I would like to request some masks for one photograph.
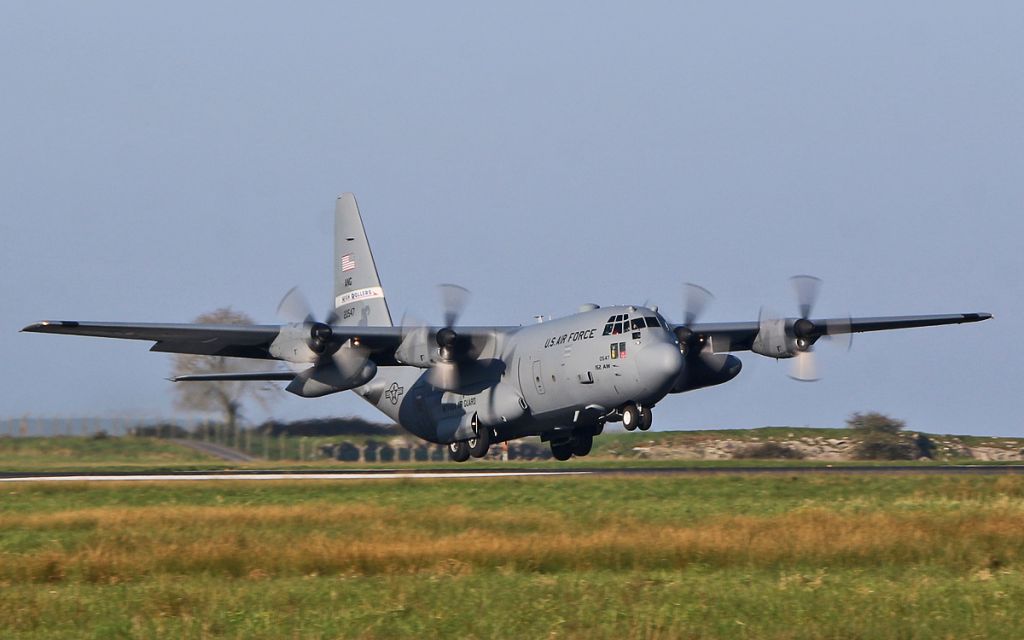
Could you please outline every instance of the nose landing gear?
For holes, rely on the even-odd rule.
[[[653,423],[653,415],[650,407],[645,406],[640,409],[640,420],[638,427],[641,431],[646,431],[650,429]]]
[[[633,431],[639,428],[642,432],[650,429],[653,423],[653,415],[650,407],[644,406],[639,408],[635,403],[629,402],[620,407],[621,418],[624,428],[628,431]]]
[[[621,411],[623,427],[628,431],[634,431],[638,426],[641,419],[640,412],[636,405],[630,402],[622,406]]]

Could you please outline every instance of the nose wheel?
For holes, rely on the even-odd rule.
[[[646,431],[650,429],[653,423],[653,415],[651,409],[645,406],[640,409],[640,420],[638,427],[641,431]]]
[[[638,428],[641,420],[640,411],[635,404],[630,402],[625,404],[621,409],[623,427],[628,431],[633,431]]]
[[[622,406],[620,410],[622,418],[623,427],[628,431],[633,431],[637,429],[644,431],[649,430],[653,423],[653,415],[649,406],[639,407],[634,403],[630,402]]]

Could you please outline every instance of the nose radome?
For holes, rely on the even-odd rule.
[[[678,375],[683,363],[682,354],[676,345],[665,343],[657,343],[648,345],[641,349],[638,355],[638,364],[642,376],[654,376],[666,378],[670,378]]]

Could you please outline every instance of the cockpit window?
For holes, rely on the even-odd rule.
[[[668,330],[668,326],[660,316],[651,316],[630,318],[628,314],[620,314],[609,317],[603,329],[602,336],[617,335],[632,331],[638,331],[645,328],[663,328]]]

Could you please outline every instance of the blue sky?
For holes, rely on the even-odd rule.
[[[1022,435],[1022,233],[1024,121],[1024,6],[1017,2],[963,3],[521,3],[493,8],[469,3],[173,3],[23,3],[0,9],[0,300],[0,415],[171,415],[170,361],[140,343],[18,334],[23,325],[43,318],[181,322],[225,304],[270,323],[282,294],[297,283],[326,311],[331,295],[331,219],[335,195],[356,192],[393,313],[440,318],[434,284],[455,281],[474,291],[466,324],[520,324],[539,314],[569,314],[582,303],[658,302],[669,317],[680,317],[681,282],[698,282],[718,295],[704,320],[755,320],[761,307],[795,313],[788,276],[810,272],[826,280],[817,313],[867,315],[989,311],[997,318],[984,324],[858,336],[849,352],[820,348],[824,380],[810,385],[788,380],[786,364],[743,353],[743,374],[730,385],[669,398],[657,408],[656,426],[690,428],[787,424],[837,426],[854,410],[881,410],[928,431]],[[308,401],[284,395],[271,411],[277,418],[374,413],[351,393]]]

